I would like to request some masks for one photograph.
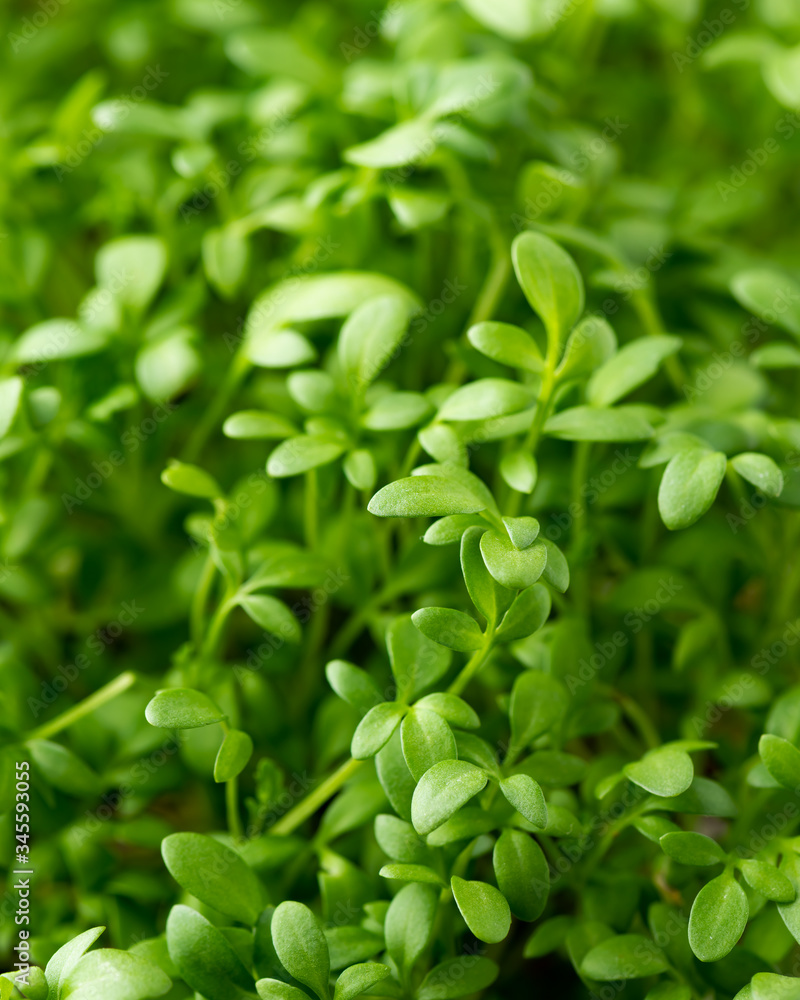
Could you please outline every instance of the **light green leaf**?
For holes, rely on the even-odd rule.
[[[245,344],[244,353],[250,363],[256,366],[269,369],[281,369],[295,367],[313,362],[318,354],[314,347],[307,338],[297,331],[289,329],[259,331],[249,336]]]
[[[364,491],[371,491],[374,487],[377,476],[377,471],[372,453],[365,449],[357,449],[348,454],[343,463],[343,470],[348,481],[354,488]]]
[[[487,883],[479,881],[468,881],[454,875],[451,880],[451,889],[460,912],[470,930],[478,939],[487,943],[497,943],[506,937],[510,928],[511,916],[508,902],[497,888]]]
[[[248,410],[236,412],[226,419],[223,425],[223,432],[227,437],[235,439],[281,439],[297,435],[297,428],[287,419],[279,415],[257,410]]]
[[[617,341],[613,330],[607,321],[601,317],[590,315],[580,320],[570,334],[560,363],[557,369],[558,380],[565,382],[577,378],[584,378],[598,369],[613,356],[617,346]]]
[[[182,729],[198,728],[220,722],[225,716],[209,697],[200,692],[186,688],[172,688],[158,691],[145,708],[145,717],[150,724],[159,728]]]
[[[37,738],[27,740],[25,745],[46,782],[55,788],[71,796],[78,797],[97,795],[101,787],[100,777],[85,763],[83,759],[68,748],[58,743]]]
[[[727,857],[725,851],[711,838],[702,834],[694,832],[677,831],[667,833],[659,838],[659,844],[668,856],[682,864],[696,866],[707,866],[725,862]]]
[[[427,947],[432,935],[437,908],[439,891],[432,886],[419,883],[411,883],[400,890],[391,902],[386,915],[384,929],[385,933],[386,949],[400,971],[402,978],[406,980],[414,965]]]
[[[375,818],[375,837],[382,851],[394,860],[406,864],[419,864],[428,859],[428,851],[425,844],[415,831],[411,824],[395,816],[388,814],[381,814]]]
[[[362,393],[390,362],[398,351],[403,339],[409,317],[407,300],[398,296],[383,296],[366,301],[351,313],[342,328],[338,342],[338,356],[347,385],[352,392]]]
[[[161,474],[161,481],[171,489],[177,492],[200,498],[213,499],[224,496],[222,489],[211,475],[200,468],[196,466],[172,460],[167,467]]]
[[[432,868],[418,864],[405,864],[401,863],[384,865],[379,871],[379,875],[388,879],[436,885],[442,887],[446,887],[446,883]]]
[[[779,466],[768,456],[760,453],[746,452],[734,456],[730,461],[732,466],[740,476],[759,489],[768,497],[777,498],[783,490],[784,478]]]
[[[381,694],[376,684],[366,672],[346,661],[340,660],[329,661],[325,668],[326,676],[331,687],[339,697],[354,707],[363,715],[381,702]]]
[[[677,796],[689,788],[693,779],[694,771],[691,759],[685,751],[668,746],[655,749],[646,754],[640,761],[627,764],[622,771],[631,781],[654,794],[665,797]]]
[[[455,957],[439,964],[429,971],[417,990],[416,995],[417,1000],[455,1000],[460,997],[483,991],[495,981],[499,972],[497,964],[486,957],[472,955]]]
[[[369,962],[354,965],[344,970],[340,975],[335,985],[334,1000],[350,1000],[368,990],[379,982],[391,975],[390,967],[379,963]]]
[[[349,148],[344,153],[345,160],[356,165],[378,169],[398,167],[417,162],[427,157],[435,150],[437,144],[436,137],[435,124],[431,119],[419,118],[406,121],[390,128],[372,140]]]
[[[268,978],[264,978],[257,981],[255,985],[258,996],[264,1000],[303,1000],[307,1000],[308,995],[303,991],[282,981]]]
[[[521,749],[530,745],[533,741],[559,724],[564,715],[568,703],[567,692],[559,680],[540,671],[526,670],[517,677],[512,688],[509,710],[513,747]]]
[[[403,718],[401,726],[401,743],[405,759],[412,776],[418,781],[428,769],[439,761],[456,759],[457,753],[455,738],[447,722],[435,712],[414,706]]]
[[[253,753],[253,743],[251,737],[245,732],[235,729],[230,729],[226,734],[222,744],[217,754],[214,765],[214,781],[219,782],[224,782],[235,778],[244,770]]]
[[[759,741],[759,753],[767,769],[772,776],[781,786],[792,789],[800,788],[800,751],[794,745],[784,738],[769,734],[763,734]]]
[[[498,886],[508,902],[512,913],[523,920],[530,921],[538,919],[545,907],[549,893],[550,879],[548,862],[536,841],[528,834],[518,830],[505,829],[496,842],[493,853],[493,867]]]
[[[526,774],[516,774],[500,781],[500,788],[504,796],[508,801],[526,820],[542,830],[547,827],[547,808],[543,793],[538,783],[532,778]]]
[[[780,903],[793,903],[797,894],[793,884],[785,875],[772,865],[765,862],[751,859],[741,861],[739,866],[745,880],[751,888],[768,899]]]
[[[467,652],[477,650],[483,645],[484,637],[478,624],[474,619],[462,612],[447,608],[422,608],[413,613],[412,620],[421,633],[434,642],[453,650]]]
[[[254,924],[263,908],[261,887],[258,878],[237,852],[208,836],[199,833],[183,832],[170,835],[162,841],[161,850],[166,867],[182,888],[218,911],[245,924]]]
[[[146,235],[122,237],[104,245],[98,252],[95,259],[95,271],[97,283],[101,288],[109,288],[120,303],[136,311],[143,311],[159,289],[166,271],[167,253],[164,242],[158,237]]]
[[[431,414],[432,406],[427,397],[420,393],[412,392],[390,392],[380,398],[365,415],[362,422],[366,428],[376,431],[406,429],[417,425]]]
[[[279,635],[289,642],[297,643],[301,640],[302,634],[298,620],[286,604],[278,599],[268,595],[260,594],[241,593],[236,598],[237,602],[251,619],[260,627],[270,634]]]
[[[427,834],[441,825],[470,799],[484,788],[488,780],[487,774],[480,768],[466,761],[450,760],[436,763],[422,777],[413,793],[411,817],[414,827],[419,834]]]
[[[796,977],[788,977],[771,973],[758,972],[754,975],[750,984],[751,991],[749,1000],[800,1000],[800,980]]]
[[[331,462],[343,454],[348,449],[347,441],[340,438],[322,434],[308,435],[303,434],[288,439],[280,443],[270,455],[267,464],[267,473],[274,478],[283,478],[300,474]]]
[[[738,273],[731,282],[731,289],[735,298],[746,309],[765,322],[777,325],[800,338],[800,285],[780,272],[763,269],[757,269]]]
[[[460,553],[462,572],[467,589],[473,604],[489,623],[494,624],[509,605],[514,593],[499,585],[489,572],[481,552],[480,544],[482,535],[487,526],[485,522],[482,527],[469,526],[462,536]]]
[[[395,730],[399,726],[406,711],[406,707],[396,702],[384,702],[370,709],[359,724],[352,739],[351,750],[352,756],[356,759],[367,759],[375,755],[388,742]]]
[[[679,452],[668,463],[659,487],[658,498],[659,511],[665,526],[671,530],[685,528],[696,522],[712,505],[725,474],[726,458],[722,452],[708,452],[697,449]]]
[[[327,942],[317,919],[309,908],[298,902],[288,901],[280,903],[274,913],[271,926],[273,943],[280,962],[290,975],[313,991],[322,1000],[327,1000],[330,994],[329,988],[330,964]]]
[[[538,467],[534,455],[522,450],[516,450],[503,455],[500,460],[500,472],[505,482],[513,489],[526,494],[532,493],[536,485],[538,474]]]
[[[404,702],[410,702],[436,683],[448,670],[452,657],[449,650],[427,638],[415,625],[410,615],[401,615],[394,619],[387,631],[387,644],[393,677],[397,684],[397,699]]]
[[[421,517],[477,513],[488,506],[483,498],[453,479],[434,475],[416,475],[390,483],[373,496],[368,505],[368,510],[378,516]]]
[[[612,357],[596,370],[590,379],[587,388],[587,400],[590,405],[601,407],[611,405],[656,374],[662,362],[680,349],[682,341],[678,337],[663,335],[642,338],[624,346]]]
[[[204,269],[210,283],[224,298],[232,298],[246,277],[250,257],[248,237],[235,226],[207,230],[203,237],[201,249]]]
[[[470,421],[494,418],[516,413],[529,408],[535,402],[535,396],[531,389],[516,382],[498,378],[484,378],[467,384],[457,389],[445,401],[439,411],[437,419],[453,421]]]
[[[591,949],[581,963],[580,970],[582,975],[601,982],[642,978],[661,973],[668,969],[668,964],[663,952],[649,938],[636,934],[627,934],[608,938]]]
[[[605,408],[589,406],[577,406],[561,411],[546,422],[544,430],[546,434],[563,440],[607,442],[645,440],[652,436],[653,429],[637,406],[621,406],[613,408]]]
[[[183,905],[172,906],[167,920],[166,935],[170,958],[189,987],[200,992],[209,1000],[242,1000],[242,990],[252,990],[253,979],[221,931],[195,910]]]
[[[472,345],[483,354],[502,364],[534,373],[541,373],[544,363],[540,349],[533,338],[525,330],[510,324],[495,322],[483,322],[468,328],[467,336]]]
[[[540,233],[524,232],[516,237],[512,245],[512,259],[517,279],[529,303],[545,324],[549,339],[559,344],[578,320],[584,308],[584,290],[582,278],[572,257],[550,238]]]
[[[105,926],[97,926],[83,932],[74,938],[55,952],[48,962],[45,969],[45,975],[50,991],[50,1000],[56,1000],[60,995],[61,988],[66,977],[81,957],[104,932]]]
[[[139,956],[115,949],[98,949],[82,956],[64,978],[61,987],[61,1000],[145,1000],[163,995],[171,989],[172,981],[158,966]]]
[[[514,590],[530,587],[542,576],[547,560],[547,550],[542,542],[538,541],[521,550],[517,548],[509,537],[491,528],[483,534],[480,540],[480,548],[486,565],[493,578],[504,587]]]
[[[424,697],[415,704],[415,709],[426,709],[436,713],[453,725],[460,728],[477,728],[480,724],[480,718],[468,703],[458,696],[447,692],[435,692]]]
[[[689,924],[689,943],[694,954],[703,962],[719,961],[732,950],[745,929],[749,913],[749,906],[745,892],[730,873],[725,872],[703,886],[695,899],[691,910]]]

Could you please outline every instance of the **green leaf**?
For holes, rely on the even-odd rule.
[[[11,428],[19,408],[22,397],[23,383],[21,378],[15,376],[0,380],[0,438],[5,436]]]
[[[215,927],[203,916],[187,906],[177,905],[170,910],[166,926],[166,937],[170,958],[189,987],[199,992],[209,1000],[242,1000],[242,990],[252,990],[253,979],[221,931]]]
[[[366,672],[346,661],[340,660],[332,660],[326,666],[325,671],[328,682],[337,695],[360,712],[362,716],[381,702],[381,695],[376,684]]]
[[[232,298],[246,277],[250,256],[247,236],[232,225],[224,228],[210,229],[204,235],[201,248],[204,269],[211,285],[225,298]]]
[[[422,517],[476,513],[488,507],[484,499],[454,480],[442,476],[419,475],[398,480],[385,486],[374,495],[368,505],[368,511],[382,517]]]
[[[82,956],[64,978],[61,987],[61,996],[67,1000],[140,1000],[161,996],[171,989],[172,981],[158,966],[139,956],[115,949],[98,949]]]
[[[646,440],[652,436],[653,428],[643,416],[639,407],[633,406],[619,406],[612,409],[589,406],[577,406],[564,410],[547,420],[544,429],[546,434],[563,440],[605,442]]]
[[[341,973],[335,985],[334,1000],[350,1000],[368,990],[379,982],[391,975],[391,971],[389,967],[380,963],[370,962],[350,966]]]
[[[420,393],[410,392],[390,392],[380,398],[366,413],[362,422],[366,428],[377,431],[404,429],[415,426],[431,414],[432,406],[427,397]]]
[[[447,671],[450,665],[452,656],[449,650],[427,638],[415,625],[410,615],[397,616],[387,630],[387,644],[393,677],[397,685],[397,699],[405,703],[411,701],[437,682]]]
[[[546,34],[552,26],[552,22],[542,7],[533,0],[477,0],[461,0],[462,6],[477,20],[495,33],[513,40],[525,39],[537,34]]]
[[[517,279],[529,303],[545,324],[549,339],[558,345],[578,320],[584,308],[584,291],[582,278],[572,257],[550,238],[539,233],[526,232],[517,236],[512,245],[512,259]]]
[[[346,451],[348,446],[346,440],[323,434],[307,435],[298,435],[281,442],[270,455],[266,466],[268,474],[274,478],[284,478],[297,475],[327,464],[338,458]]]
[[[481,540],[485,527],[470,526],[464,533],[461,540],[461,564],[463,577],[473,604],[489,623],[495,624],[513,598],[513,593],[500,586],[488,571],[481,552]]]
[[[75,320],[64,318],[52,318],[36,324],[28,329],[10,346],[9,359],[19,365],[48,363],[52,360],[61,360],[89,355],[104,349],[108,345],[107,335],[102,332],[86,328]],[[2,380],[4,404],[2,410],[4,418],[0,423],[0,429],[6,422],[8,412],[11,408],[14,397],[22,387],[22,379],[14,376]]]
[[[213,499],[224,496],[223,492],[212,476],[199,467],[173,460],[161,474],[161,481],[171,489],[177,492],[200,498]]]
[[[677,796],[689,788],[693,779],[694,771],[691,759],[685,751],[667,746],[650,751],[640,761],[627,764],[623,769],[623,773],[634,783],[656,795],[667,797]]]
[[[791,903],[777,903],[777,909],[787,929],[799,944],[800,942],[800,856],[792,850],[784,851],[780,864],[780,871],[789,881],[795,890],[796,894],[795,898]]]
[[[145,708],[145,717],[150,724],[159,728],[182,729],[198,728],[220,722],[225,716],[212,700],[202,693],[188,688],[171,688],[158,691]]]
[[[493,853],[493,867],[498,886],[508,902],[512,913],[523,920],[530,921],[538,919],[546,905],[550,883],[549,866],[541,848],[531,836],[519,830],[506,829],[502,832],[495,845]]]
[[[435,712],[451,724],[460,728],[477,728],[480,724],[480,718],[468,703],[458,696],[448,692],[435,692],[424,697],[415,704],[415,709],[425,709]]]
[[[659,487],[658,498],[659,511],[664,524],[671,530],[685,528],[696,522],[712,505],[724,477],[726,466],[726,456],[719,452],[709,452],[693,449],[679,452],[668,463]]]
[[[566,691],[560,681],[549,675],[537,671],[527,670],[517,676],[512,689],[509,710],[513,747],[522,749],[530,745],[533,741],[559,724],[566,710],[568,700]]]
[[[383,702],[370,709],[362,719],[357,728],[352,739],[351,748],[352,756],[358,760],[367,759],[377,754],[388,741],[401,722],[406,710],[405,706],[397,702]]]
[[[796,977],[788,977],[770,973],[759,972],[754,975],[750,984],[751,991],[749,1000],[800,1000],[800,980]]]
[[[442,887],[446,887],[446,882],[432,869],[424,865],[399,863],[384,865],[378,873],[383,877],[403,881],[436,885]]]
[[[182,888],[221,913],[247,924],[255,923],[263,907],[261,886],[257,877],[237,852],[206,835],[187,832],[171,834],[162,841],[161,850],[167,869]]]
[[[495,887],[487,883],[479,881],[468,881],[454,875],[451,880],[451,887],[456,904],[470,931],[480,940],[490,944],[502,941],[507,935],[510,928],[511,916],[509,905],[502,893]]]
[[[547,558],[547,550],[540,540],[520,551],[508,536],[492,528],[483,534],[480,540],[480,546],[484,561],[490,573],[501,585],[513,590],[527,588],[536,582],[543,573]]]
[[[49,785],[71,796],[80,797],[97,794],[101,786],[100,777],[74,752],[61,744],[41,739],[29,739],[25,744],[33,761]]]
[[[482,322],[469,328],[467,332],[468,339],[475,348],[488,357],[502,364],[534,373],[540,373],[543,369],[544,362],[538,346],[532,337],[524,330],[514,325],[497,322]]]
[[[105,244],[98,252],[95,258],[95,272],[98,286],[110,289],[120,303],[138,312],[143,311],[156,294],[164,278],[167,262],[167,252],[163,241],[156,236],[141,235],[123,237]]]
[[[197,334],[193,328],[182,327],[145,344],[137,354],[135,361],[136,381],[147,397],[157,402],[177,396],[186,391],[196,379],[202,368],[202,361],[195,345]]]
[[[411,824],[395,816],[387,814],[381,814],[375,818],[375,837],[382,851],[396,861],[406,864],[419,864],[428,859],[428,851],[425,844],[418,835]]]
[[[470,421],[494,418],[516,413],[529,408],[536,399],[531,389],[516,382],[497,378],[485,378],[467,384],[455,390],[444,402],[438,413],[438,420],[457,421]]]
[[[538,476],[538,468],[535,456],[523,450],[516,450],[501,456],[499,468],[502,478],[510,488],[522,493],[531,494],[535,488]]]
[[[573,923],[573,917],[565,915],[550,918],[540,923],[527,942],[523,953],[525,957],[530,958],[540,957],[549,954],[563,944],[566,935]]]
[[[580,970],[582,975],[601,982],[642,978],[658,974],[668,969],[668,964],[663,952],[649,938],[636,934],[626,934],[608,938],[591,949],[581,963]]]
[[[361,393],[391,361],[400,348],[409,318],[408,301],[400,296],[381,296],[367,301],[354,310],[343,325],[338,341],[338,356],[347,385],[352,392]]]
[[[414,791],[412,802],[412,822],[417,832],[424,835],[440,826],[470,799],[484,788],[488,780],[487,774],[481,769],[466,761],[450,760],[436,763],[423,775]]]
[[[301,641],[302,634],[298,620],[286,604],[278,599],[268,595],[247,593],[237,596],[236,601],[252,621],[265,631],[271,634],[278,635],[287,641],[297,643]]]
[[[732,466],[739,475],[756,487],[768,497],[775,498],[779,496],[784,486],[784,477],[778,465],[769,457],[763,454],[750,452],[744,452],[733,457],[730,461]]]
[[[421,118],[407,120],[385,131],[372,140],[349,148],[344,151],[345,161],[361,166],[378,169],[400,167],[417,162],[430,155],[436,145],[433,121]]]
[[[678,337],[662,335],[641,338],[626,345],[594,372],[587,386],[587,400],[590,405],[601,407],[610,406],[657,373],[662,361],[679,350],[682,342]]]
[[[290,329],[260,331],[250,336],[245,344],[245,354],[250,363],[256,366],[269,369],[279,369],[295,367],[312,362],[317,358],[316,350],[306,337],[297,331]]]
[[[646,994],[645,1000],[692,1000],[692,992],[690,987],[682,983],[666,980],[662,980]]]
[[[302,984],[307,986],[322,1000],[327,1000],[330,994],[329,988],[330,964],[327,942],[317,919],[309,908],[298,902],[288,901],[280,903],[274,913],[271,926],[273,943],[279,959],[286,971]]]
[[[800,788],[800,751],[794,745],[784,738],[765,733],[759,740],[759,753],[767,769],[772,776],[781,786],[792,789]]]
[[[499,972],[497,964],[485,957],[470,954],[455,957],[441,963],[430,970],[416,991],[416,1000],[455,1000],[460,997],[483,991],[495,981]]]
[[[700,833],[679,831],[669,832],[659,838],[660,846],[669,857],[682,864],[694,866],[707,866],[725,862],[727,858],[725,851],[713,839]]]
[[[257,981],[255,985],[258,996],[264,1000],[303,1000],[307,1000],[308,995],[300,989],[282,981],[268,978],[264,978]]]
[[[689,943],[694,954],[703,962],[718,961],[729,954],[744,931],[750,913],[746,893],[730,873],[725,872],[703,886],[695,899],[691,910],[689,924]]]
[[[429,639],[447,648],[464,652],[476,651],[483,645],[484,637],[478,624],[473,618],[457,610],[446,608],[429,608],[418,609],[412,616],[412,621],[418,630]]]
[[[541,788],[535,780],[526,774],[516,774],[500,781],[500,788],[504,796],[515,809],[529,822],[543,830],[547,825],[547,808]]]
[[[238,776],[247,765],[253,753],[253,743],[251,737],[245,732],[235,729],[230,729],[226,734],[222,744],[217,754],[214,765],[214,781],[219,782],[225,782]]]
[[[738,273],[731,282],[731,289],[735,298],[742,306],[765,322],[777,325],[800,338],[800,289],[796,282],[779,272],[765,269],[757,269]]]
[[[504,643],[527,637],[540,629],[548,619],[551,607],[551,598],[548,590],[540,584],[535,584],[519,593],[501,621],[497,634],[497,639]]]
[[[402,979],[406,980],[415,964],[427,947],[432,935],[437,908],[439,892],[435,887],[419,883],[412,883],[405,886],[396,894],[387,911],[384,928],[385,933],[386,949],[400,971]]]
[[[559,592],[564,593],[568,589],[570,578],[570,572],[566,557],[558,546],[547,538],[541,539],[547,551],[547,561],[542,577]]]
[[[45,975],[50,991],[49,1000],[56,1000],[60,995],[63,983],[69,973],[81,957],[104,932],[105,926],[97,926],[83,932],[61,947],[52,956],[45,967]]]
[[[740,862],[739,866],[745,880],[751,888],[768,899],[780,903],[793,903],[797,894],[791,881],[785,875],[772,865],[758,860],[748,859]]]
[[[457,755],[455,739],[447,722],[435,712],[414,706],[403,718],[401,726],[401,742],[404,756],[410,772],[417,782],[436,762],[455,759]]]
[[[584,378],[598,369],[614,355],[617,345],[616,337],[612,328],[603,317],[587,315],[575,326],[568,339],[562,359],[557,369],[557,376],[560,381],[566,381],[578,378]]]
[[[245,410],[230,415],[223,424],[223,433],[228,437],[234,439],[254,440],[259,439],[281,439],[297,435],[297,429],[290,421],[280,415],[258,410]]]

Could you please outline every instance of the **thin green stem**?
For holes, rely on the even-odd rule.
[[[319,537],[319,497],[317,468],[306,471],[305,478],[304,509],[304,532],[306,544],[312,550],[317,548]]]
[[[216,567],[210,552],[206,558],[197,587],[193,596],[190,617],[190,636],[195,649],[199,649],[202,641],[205,613],[209,594],[216,572]]]
[[[91,695],[56,718],[36,728],[28,734],[28,738],[41,739],[47,739],[67,728],[130,688],[136,680],[136,675],[130,671],[126,671]]]
[[[233,777],[225,782],[226,817],[229,830],[235,840],[240,841],[244,839],[244,834],[238,804],[238,777]]]
[[[268,833],[276,835],[285,835],[290,833],[311,816],[334,795],[357,770],[364,762],[350,758],[300,802],[272,826]]]
[[[470,659],[448,688],[448,692],[453,694],[460,695],[473,677],[480,669],[484,664],[492,648],[493,633],[487,632],[487,636],[482,647],[475,651]]]
[[[213,658],[217,651],[221,642],[223,630],[228,617],[235,606],[230,590],[218,607],[210,623],[202,649],[202,656],[207,659]]]

